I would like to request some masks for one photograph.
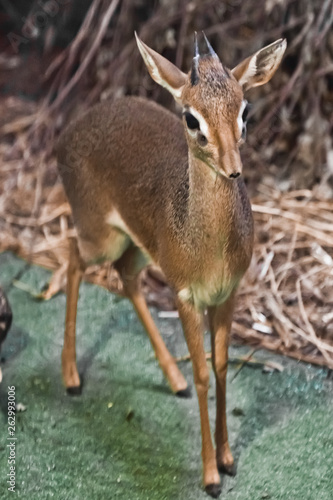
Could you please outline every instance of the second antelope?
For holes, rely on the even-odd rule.
[[[148,334],[160,365],[173,392],[179,395],[188,395],[187,383],[167,349],[150,314],[139,286],[139,273],[151,261],[160,266],[173,290],[191,358],[200,411],[202,443],[203,481],[207,493],[216,498],[221,491],[219,471],[232,474],[234,470],[234,460],[229,447],[226,420],[226,380],[228,357],[228,340],[232,319],[236,289],[250,262],[253,244],[253,224],[251,210],[243,179],[239,148],[245,137],[246,102],[243,96],[245,91],[268,82],[278,67],[286,47],[286,40],[279,40],[260,50],[230,70],[224,67],[204,35],[205,50],[199,52],[197,41],[191,70],[186,74],[137,38],[138,48],[153,80],[167,89],[182,108],[182,120],[160,106],[143,98],[127,97],[97,105],[70,125],[62,135],[58,149],[59,168],[71,209],[78,238],[72,239],[68,275],[66,323],[62,363],[63,378],[69,393],[80,392],[80,380],[76,366],[75,327],[79,286],[85,266],[96,261],[111,260],[123,279],[124,292],[131,301]],[[203,341],[203,314],[207,311],[211,333],[213,367],[216,378],[216,410],[215,449],[211,437],[207,399],[209,376]]]

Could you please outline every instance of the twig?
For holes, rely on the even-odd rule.
[[[118,6],[119,0],[113,0],[104,15],[98,32],[94,41],[84,60],[81,64],[76,72],[63,89],[59,95],[49,108],[49,114],[53,113],[60,105],[68,95],[69,93],[75,86],[81,78],[90,62],[94,56],[107,29],[111,18],[117,6]]]

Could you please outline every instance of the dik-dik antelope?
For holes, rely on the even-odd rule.
[[[173,392],[179,395],[187,395],[188,385],[165,345],[151,316],[139,287],[139,273],[150,261],[159,265],[173,290],[191,358],[200,411],[202,440],[203,482],[207,493],[214,497],[220,494],[220,471],[232,474],[234,462],[228,442],[225,401],[229,335],[232,319],[236,289],[250,262],[253,243],[253,223],[250,204],[241,174],[242,166],[239,149],[245,135],[246,102],[243,95],[244,91],[268,82],[278,67],[286,47],[286,41],[281,39],[260,50],[230,70],[225,68],[203,34],[204,51],[199,51],[196,38],[192,67],[187,75],[136,37],[138,48],[153,80],[167,89],[182,108],[182,120],[162,107],[143,98],[127,97],[97,105],[69,126],[59,141],[58,154],[59,168],[72,210],[77,237],[71,244],[68,278],[66,322],[62,362],[63,379],[69,393],[80,392],[80,380],[76,366],[75,329],[79,285],[85,268],[90,263],[106,260],[112,261],[123,280],[124,293],[131,301],[149,337],[160,365]],[[213,366],[216,378],[216,451],[213,445],[209,422],[207,399],[209,376],[203,342],[203,313],[207,311],[211,332]]]

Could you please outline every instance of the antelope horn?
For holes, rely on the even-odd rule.
[[[194,55],[192,63],[191,77],[191,81],[192,85],[196,85],[199,81],[198,69],[199,57],[200,57],[198,45],[197,32],[195,32],[194,35]]]
[[[207,47],[208,49],[209,55],[215,58],[219,59],[218,55],[216,53],[212,47],[206,36],[204,32],[202,31],[203,36]]]

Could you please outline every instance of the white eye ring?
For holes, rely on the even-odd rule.
[[[241,135],[243,134],[243,130],[244,124],[242,116],[243,116],[243,113],[248,103],[247,100],[243,100],[240,107],[239,113],[237,118],[237,122],[239,131],[240,136]],[[246,131],[246,124],[245,126],[245,133]]]

